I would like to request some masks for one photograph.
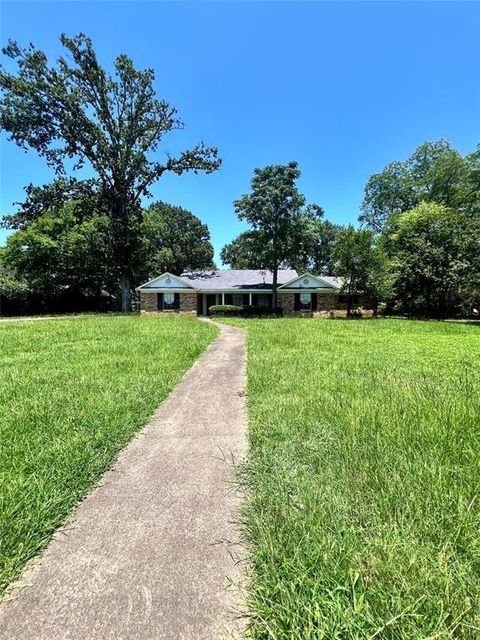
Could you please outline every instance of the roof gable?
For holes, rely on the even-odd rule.
[[[168,272],[166,272],[161,275],[148,282],[143,284],[136,288],[136,291],[150,289],[194,289],[195,287],[182,277],[174,275]]]
[[[343,283],[339,278],[315,276],[309,273],[305,273],[294,278],[278,287],[280,289],[329,289],[337,291],[337,290],[341,289]]]

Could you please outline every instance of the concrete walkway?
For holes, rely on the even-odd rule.
[[[232,482],[232,455],[236,460],[246,452],[244,393],[245,380],[245,352],[243,331],[226,325],[219,336],[157,411],[154,418],[121,454],[115,468],[105,474],[101,484],[79,507],[72,522],[57,533],[39,563],[28,570],[20,583],[26,587],[12,591],[12,598],[0,606],[0,638],[7,640],[184,640],[218,640],[241,631],[241,621],[234,610],[240,605],[238,590],[226,589],[228,577],[238,581],[240,569],[230,555],[239,534],[232,522],[239,500]]]

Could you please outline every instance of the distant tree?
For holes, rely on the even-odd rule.
[[[110,240],[110,217],[90,212],[88,218],[79,218],[76,203],[72,201],[62,206],[43,213],[8,237],[3,256],[4,265],[37,296],[43,299],[48,307],[48,301],[69,291],[87,298],[99,297],[103,292],[110,294],[118,282],[115,271],[112,267],[112,248]]]
[[[235,210],[240,220],[245,220],[251,225],[253,232],[257,233],[256,238],[261,240],[259,248],[259,262],[272,271],[273,276],[272,297],[272,304],[275,309],[277,305],[277,293],[278,271],[282,264],[292,262],[304,229],[305,213],[305,199],[297,189],[296,182],[300,176],[300,171],[296,162],[291,162],[286,165],[271,165],[261,169],[255,169],[251,184],[251,192],[234,202]]]
[[[139,247],[141,210],[140,198],[150,195],[149,188],[166,172],[181,174],[188,170],[212,172],[221,165],[216,148],[199,145],[174,157],[168,155],[164,163],[151,159],[150,154],[156,151],[166,133],[184,127],[175,110],[166,101],[155,99],[154,70],[136,71],[130,58],[121,54],[114,62],[115,72],[112,77],[100,66],[90,39],[82,33],[71,39],[62,34],[60,41],[67,51],[68,57],[59,57],[55,65],[49,66],[46,54],[31,45],[23,49],[12,39],[2,52],[17,64],[16,74],[2,68],[0,72],[0,119],[2,127],[21,148],[34,148],[61,177],[66,173],[65,161],[73,161],[73,171],[88,163],[95,174],[95,181],[111,223],[112,257],[121,285],[123,311],[131,309],[131,292],[134,264]]]
[[[263,240],[262,235],[263,232],[257,231],[247,231],[239,234],[233,241],[222,248],[220,256],[223,264],[228,266],[232,269],[266,269],[265,257],[263,248],[268,241],[267,239]]]
[[[141,226],[144,259],[141,265],[141,280],[147,280],[164,271],[179,274],[186,270],[194,270],[212,267],[214,250],[210,240],[210,233],[207,226],[200,221],[194,214],[182,208],[159,201],[151,205],[144,211]]]
[[[427,142],[419,146],[411,157],[404,162],[391,162],[381,173],[372,175],[366,184],[364,199],[361,206],[362,212],[359,219],[364,225],[378,233],[382,231],[391,216],[414,208],[421,202],[434,202],[461,211],[480,211],[480,152],[478,151],[464,157],[445,140],[440,140],[435,142]]]
[[[335,269],[334,248],[337,236],[342,227],[332,223],[327,220],[315,219],[306,221],[306,228],[301,239],[297,257],[292,266],[300,272],[308,272],[319,275],[335,275]]]
[[[395,295],[400,308],[406,312],[433,317],[447,317],[459,311],[463,303],[469,299],[472,303],[480,288],[480,222],[478,217],[451,209],[443,205],[430,202],[423,202],[412,210],[398,215],[392,219],[386,233],[385,243],[392,258],[395,275]]]
[[[387,256],[381,248],[376,245],[374,233],[370,230],[361,229],[356,231],[352,224],[338,231],[334,249],[334,257],[336,261],[336,275],[342,276],[345,280],[344,289],[347,295],[347,316],[352,315],[353,297],[362,294],[371,295],[375,310],[379,301],[388,296],[390,283],[388,270],[389,264]]]

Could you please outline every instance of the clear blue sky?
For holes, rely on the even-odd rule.
[[[154,187],[154,196],[191,210],[209,225],[216,252],[242,229],[234,215],[232,201],[248,190],[253,167],[298,160],[302,173],[300,187],[308,200],[323,206],[329,219],[337,223],[356,222],[366,180],[391,160],[406,158],[422,141],[446,138],[463,153],[471,151],[480,140],[480,4],[475,2],[177,2],[45,2],[3,1],[2,5],[1,40],[4,45],[10,36],[22,43],[32,42],[53,57],[61,51],[57,36],[63,31],[70,35],[83,31],[92,38],[101,61],[107,68],[118,53],[128,53],[139,68],[154,67],[158,94],[176,106],[187,127],[166,137],[163,149],[175,152],[201,140],[218,146],[224,163],[220,171],[208,176],[167,176]],[[24,154],[2,136],[1,157],[1,213],[10,211],[12,202],[23,198],[23,185],[48,183],[53,175],[33,152]],[[0,245],[7,235],[0,229]]]

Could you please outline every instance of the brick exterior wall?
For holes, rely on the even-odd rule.
[[[180,293],[180,312],[191,313],[197,313],[197,293]]]
[[[179,310],[164,311],[164,313],[197,313],[197,293],[180,293],[179,296],[180,306]],[[140,310],[144,313],[149,313],[158,312],[157,307],[157,293],[148,293],[140,292]]]
[[[157,312],[157,294],[153,293],[146,293],[140,292],[140,310],[143,312]]]
[[[277,298],[277,302],[278,306],[282,308],[284,315],[292,315],[294,312],[294,294],[278,293]]]
[[[317,311],[294,310],[294,293],[279,293],[278,296],[278,304],[283,310],[284,316],[321,317],[328,317],[335,316],[339,317],[346,316],[347,302],[339,302],[339,294],[335,293],[321,293],[317,294]],[[362,307],[365,311],[364,316],[372,315],[372,307],[371,300],[366,296],[359,296],[359,301],[357,306]]]
[[[339,302],[339,294],[333,293],[328,293],[317,294],[317,311],[294,311],[294,293],[282,293],[278,292],[278,304],[283,310],[283,315],[288,316],[319,317],[341,317],[346,315],[347,306],[346,302]],[[180,310],[165,312],[168,313],[174,312],[187,313],[197,313],[197,293],[180,293]],[[150,313],[157,312],[157,293],[146,293],[140,292],[140,310],[144,313]],[[372,307],[371,300],[366,296],[360,296],[358,306],[362,307],[365,311],[364,316],[372,315]]]

